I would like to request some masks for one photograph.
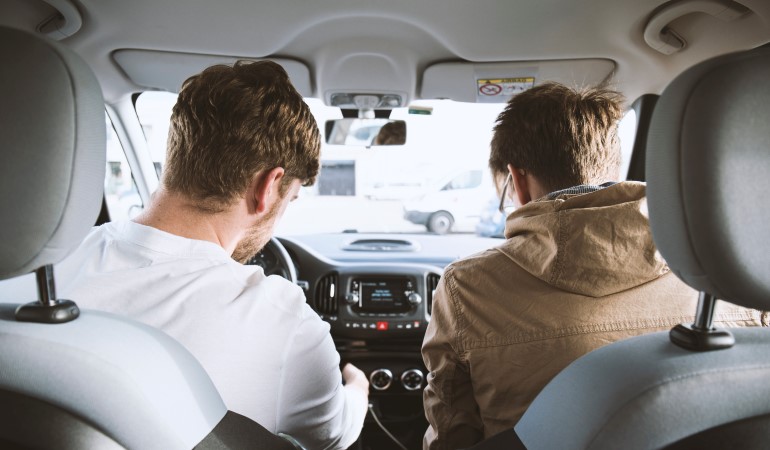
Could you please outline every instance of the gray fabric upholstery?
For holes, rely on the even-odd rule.
[[[58,262],[81,241],[98,215],[103,189],[106,152],[105,148],[104,103],[99,85],[94,75],[82,60],[63,46],[38,36],[21,31],[0,27],[0,149],[2,161],[0,170],[0,280],[32,271],[43,265]]]
[[[81,317],[69,323],[54,325],[16,322],[14,318],[15,305],[0,303],[0,389],[25,394],[66,410],[127,448],[148,449],[190,449],[199,443],[225,415],[227,410],[212,382],[194,357],[175,341],[159,330],[111,314],[83,310]]]
[[[671,344],[666,331],[620,341],[592,352],[576,361],[557,376],[539,395],[516,426],[515,431],[529,450],[544,449],[647,449],[660,448],[707,429],[746,418],[770,413],[770,342],[767,329],[735,329],[736,346],[728,350],[709,352],[690,352]]]
[[[650,219],[655,241],[661,253],[678,276],[693,287],[734,303],[765,310],[770,308],[770,240],[766,239],[770,217],[769,197],[770,185],[770,48],[761,48],[752,51],[720,57],[695,66],[681,75],[666,88],[655,108],[648,139],[646,167]]]

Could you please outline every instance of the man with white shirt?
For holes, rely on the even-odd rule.
[[[319,169],[320,137],[314,117],[280,65],[267,61],[251,63],[242,61],[232,66],[213,66],[185,81],[172,113],[166,162],[160,185],[146,211],[132,221],[110,223],[94,229],[77,250],[56,268],[61,297],[75,299],[81,307],[122,314],[163,330],[186,346],[207,370],[229,409],[251,418],[272,431],[286,433],[307,448],[348,448],[360,434],[368,402],[368,382],[363,372],[348,363],[340,375],[339,358],[327,326],[307,304],[301,288],[277,276],[266,277],[261,268],[237,263],[255,254],[268,240],[289,202],[297,196],[300,186],[313,184]]]

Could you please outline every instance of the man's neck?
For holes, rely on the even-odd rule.
[[[132,220],[142,225],[149,226],[171,234],[187,238],[212,242],[220,246],[231,254],[242,237],[243,228],[239,220],[238,208],[234,207],[222,212],[214,213],[208,212],[196,207],[193,200],[183,195],[165,190],[161,188],[153,194],[150,204],[143,213]]]

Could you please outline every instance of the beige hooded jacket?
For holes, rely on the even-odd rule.
[[[693,322],[698,295],[671,273],[653,244],[646,211],[645,184],[625,181],[585,195],[561,195],[552,200],[542,199],[525,205],[507,217],[505,239],[502,245],[455,262],[447,267],[434,296],[433,312],[421,350],[429,373],[423,401],[429,426],[424,438],[424,449],[462,449],[515,425],[535,396],[555,375],[576,358],[613,341],[640,334],[669,329],[680,322]],[[718,326],[762,325],[761,313],[720,302],[715,319]]]

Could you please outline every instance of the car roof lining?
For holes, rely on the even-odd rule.
[[[326,0],[322,2],[271,0],[255,3],[250,0],[188,0],[113,2],[78,0],[84,24],[76,34],[62,41],[84,57],[99,77],[108,104],[145,88],[133,82],[130,73],[141,70],[117,63],[113,55],[123,49],[254,58],[280,57],[303,63],[308,67],[313,96],[322,97],[328,89],[362,85],[395,87],[415,98],[427,87],[421,78],[428,66],[443,62],[474,63],[601,59],[615,61],[613,85],[632,100],[646,93],[659,93],[671,78],[696,63],[719,54],[755,47],[770,41],[770,3],[765,0],[743,0],[739,2],[754,12],[732,22],[723,22],[703,13],[689,14],[670,24],[688,41],[685,50],[666,57],[644,44],[643,31],[653,12],[663,3],[659,0],[629,1],[597,0],[589,7],[573,0],[547,0],[526,3],[483,0],[468,2],[461,0],[390,0],[386,2],[361,2],[357,0]],[[0,24],[34,28],[38,15],[41,22],[51,10],[42,0],[6,0],[0,8]],[[377,58],[393,66],[384,71],[372,70],[362,75],[337,64],[340,45],[345,45],[347,54],[369,54],[375,41]],[[363,62],[352,67],[366,67]]]

